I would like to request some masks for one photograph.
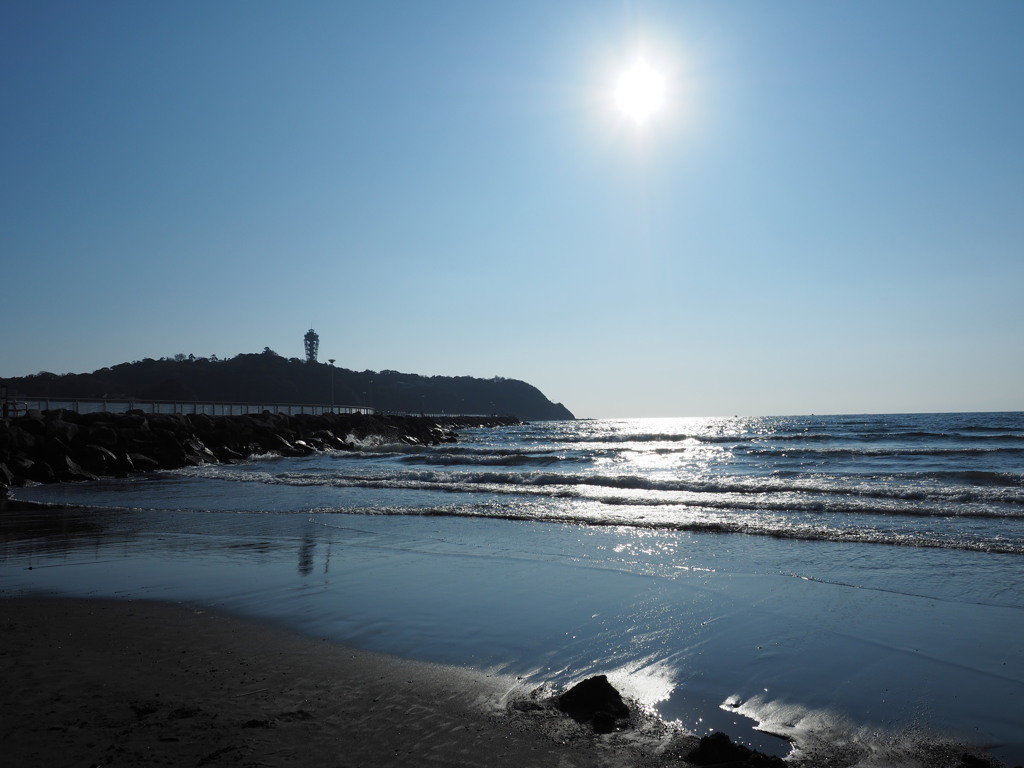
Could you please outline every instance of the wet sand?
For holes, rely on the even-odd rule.
[[[693,742],[636,743],[636,736],[596,736],[571,720],[508,711],[508,700],[522,695],[513,679],[466,669],[401,660],[291,633],[276,627],[176,604],[130,601],[19,598],[0,600],[0,732],[5,764],[31,766],[338,766],[442,765],[447,766],[562,766],[656,765],[664,760],[680,766],[679,751]]]

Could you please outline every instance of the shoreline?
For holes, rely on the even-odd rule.
[[[110,571],[97,583],[88,580],[72,598],[65,566],[74,564],[57,551],[21,560],[27,578],[7,579],[0,593],[0,672],[6,685],[0,699],[0,741],[20,758],[18,765],[150,765],[142,756],[180,748],[177,743],[205,739],[220,728],[211,748],[169,762],[176,765],[284,765],[276,757],[282,750],[307,765],[475,765],[474,758],[440,759],[432,762],[416,754],[434,748],[421,722],[442,699],[450,707],[445,718],[455,744],[466,751],[509,748],[521,756],[506,763],[485,761],[490,765],[688,766],[684,759],[698,739],[689,735],[690,748],[669,743],[678,732],[657,718],[639,718],[630,728],[602,737],[554,713],[514,675],[521,674],[549,694],[584,677],[620,669],[611,659],[577,668],[579,677],[537,675],[504,662],[507,657],[469,663],[473,655],[421,651],[481,642],[480,632],[512,632],[512,647],[524,647],[524,637],[554,649],[562,638],[532,633],[534,608],[513,613],[501,628],[463,619],[463,611],[489,605],[495,590],[515,586],[508,605],[525,605],[541,583],[563,583],[574,595],[586,588],[602,595],[607,588],[612,603],[601,601],[585,605],[583,622],[591,610],[601,613],[619,600],[642,597],[642,591],[619,594],[616,582],[600,578],[601,571],[576,575],[583,581],[554,581],[531,561],[526,567],[500,569],[501,583],[487,579],[471,557],[468,571],[432,547],[429,559],[448,576],[439,580],[439,570],[420,570],[424,562],[400,546],[403,557],[383,558],[373,547],[373,560],[359,555],[358,547],[334,559],[330,577],[346,595],[347,614],[363,627],[379,626],[391,616],[453,628],[452,631],[405,634],[391,647],[364,643],[321,619],[324,602],[302,600],[302,592],[288,592],[285,611],[266,611],[251,601],[224,600],[224,593],[174,587],[161,570],[132,568],[132,559],[94,560]],[[1020,759],[1002,749],[1002,742],[972,738],[970,728],[955,722],[947,732],[960,736],[896,730],[874,734],[826,719],[795,735],[796,750],[788,764],[851,766],[877,748],[892,752],[890,765],[930,764],[939,768],[998,766],[996,754],[1013,767]],[[708,714],[716,715],[721,698],[702,699],[702,691],[693,685],[702,675],[720,689],[729,672],[714,664],[677,685],[670,711],[690,730],[697,712],[699,732],[723,731],[749,745],[765,750],[744,732],[732,714],[700,724]],[[78,527],[75,515],[52,515],[53,508],[36,502],[0,501],[0,529],[20,518],[2,513],[22,507],[46,513],[33,516],[30,539],[52,524],[54,536],[96,543]],[[308,692],[299,698],[344,702],[309,719],[305,704],[254,712],[238,709],[252,695],[265,705],[295,695],[291,689],[268,693],[254,689],[252,677],[274,678]],[[356,725],[375,752],[362,762],[333,762],[331,749],[348,749],[337,734]],[[454,577],[472,575],[476,589],[465,594],[469,604],[450,611],[429,594],[446,594]],[[749,614],[719,636],[732,651],[742,651],[743,638],[761,621]],[[388,594],[406,594],[410,563],[422,579],[415,606],[391,603]],[[359,677],[359,664],[344,659],[369,659],[383,673],[373,678]],[[160,562],[164,555],[137,541],[142,563]],[[364,703],[349,700],[353,687],[330,683],[353,676],[347,663],[356,665],[355,695]],[[55,742],[68,748],[41,754],[28,751],[35,743]],[[309,561],[317,572],[330,561],[329,545]],[[246,560],[232,563],[247,584],[255,574]],[[164,704],[184,677],[198,688],[179,688],[174,706]],[[17,542],[17,527],[0,530],[0,541]],[[468,742],[459,723],[470,723],[479,738]],[[392,760],[392,730],[399,731],[400,754]],[[622,679],[623,689],[650,703],[651,699]],[[566,616],[566,626],[582,628],[579,616]],[[410,681],[421,681],[423,689],[407,696]],[[298,648],[299,664],[289,663],[291,648]],[[168,725],[199,729],[180,735]],[[117,670],[116,680],[106,680],[103,671]],[[420,733],[421,740],[408,740],[409,729]],[[740,718],[762,719],[755,710]],[[397,703],[384,710],[377,700]],[[740,645],[733,647],[727,638],[740,638]],[[506,674],[488,674],[489,669],[504,669]],[[547,754],[554,746],[562,760]],[[527,747],[519,739],[532,734]],[[348,604],[357,598],[370,603]]]
[[[698,740],[663,731],[646,737],[636,731],[600,736],[566,717],[554,717],[537,707],[509,707],[509,702],[526,696],[514,679],[471,669],[410,661],[296,634],[276,626],[180,604],[54,597],[0,598],[0,668],[4,685],[0,715],[0,741],[13,765],[179,765],[314,766],[451,765],[488,767],[563,766],[687,765],[680,759]]]
[[[78,766],[213,766],[344,768],[391,766],[463,766],[467,768],[683,768],[707,765],[752,768],[818,765],[814,753],[784,761],[732,744],[724,733],[699,739],[638,710],[623,729],[604,734],[556,709],[548,687],[529,691],[513,677],[469,668],[416,661],[350,647],[293,632],[275,625],[181,603],[44,596],[0,597],[0,742],[13,765]],[[991,768],[1001,764],[950,746],[929,751],[932,764],[953,768]],[[823,756],[828,765],[848,765],[839,755]]]

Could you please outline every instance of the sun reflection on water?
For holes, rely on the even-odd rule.
[[[678,671],[675,667],[662,660],[654,661],[650,658],[639,660],[608,673],[609,681],[624,695],[637,701],[649,713],[654,714],[658,704],[668,699],[677,685]]]

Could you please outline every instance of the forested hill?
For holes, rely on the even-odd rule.
[[[433,376],[429,377],[387,370],[357,372],[317,362],[306,362],[295,358],[287,359],[266,348],[262,354],[241,354],[231,359],[199,358],[179,354],[172,358],[150,359],[126,363],[88,373],[59,375],[47,372],[2,380],[8,387],[10,397],[150,399],[189,402],[251,402],[369,406],[379,411],[441,414],[503,414],[531,420],[573,419],[573,414],[560,403],[552,403],[536,387],[516,379]]]

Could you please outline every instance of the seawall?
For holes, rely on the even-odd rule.
[[[102,413],[80,414],[67,410],[33,411],[19,417],[0,420],[0,489],[32,482],[45,483],[93,480],[103,476],[117,476],[203,464],[247,461],[251,456],[270,453],[296,457],[324,450],[356,450],[362,441],[375,438],[387,443],[430,445],[457,441],[457,428],[521,424],[518,418],[498,416],[449,416],[437,417],[375,414],[307,414],[289,415],[265,411],[261,414],[214,416],[199,414],[147,414],[137,410],[122,414]]]

